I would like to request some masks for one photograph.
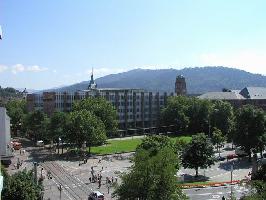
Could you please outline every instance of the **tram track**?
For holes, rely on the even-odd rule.
[[[79,180],[79,182],[75,177],[71,175],[62,167],[58,164],[54,162],[44,162],[42,165],[46,170],[51,172],[51,174],[55,179],[62,187],[71,197],[72,198],[76,200],[80,200],[87,199],[88,195],[91,190],[86,184]]]

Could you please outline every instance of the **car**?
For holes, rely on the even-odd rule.
[[[104,194],[100,193],[102,192],[97,191],[93,191],[92,194],[91,192],[88,198],[88,200],[104,200]]]
[[[228,154],[227,156],[227,160],[233,159],[238,157],[237,156],[236,154]]]
[[[43,140],[40,140],[36,142],[36,146],[43,147],[44,145],[44,144]]]
[[[263,153],[262,156],[263,157],[259,159],[258,162],[262,165],[266,165],[266,153]]]
[[[222,156],[217,156],[215,159],[215,160],[220,161],[224,161],[226,158]]]
[[[237,147],[235,150],[235,154],[239,157],[244,157],[248,155],[241,147]]]

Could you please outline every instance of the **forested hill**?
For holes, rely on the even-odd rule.
[[[210,91],[220,91],[224,88],[235,89],[241,89],[248,86],[255,86],[266,87],[266,76],[261,75],[257,74],[253,74],[245,71],[236,69],[224,67],[197,67],[193,68],[185,68],[180,70],[174,69],[149,70],[145,69],[135,69],[127,72],[109,75],[96,79],[96,83],[98,84],[98,88],[141,88],[145,89],[149,91],[161,91],[173,92],[174,90],[175,79],[177,75],[181,75],[185,76],[187,84],[188,93],[193,94],[199,94]],[[73,85],[56,89],[58,91],[74,91],[79,90],[86,89],[88,85],[88,81],[84,81]]]

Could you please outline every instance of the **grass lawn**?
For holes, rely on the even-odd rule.
[[[109,142],[105,145],[94,147],[91,148],[91,153],[99,155],[110,154],[119,153],[130,152],[135,151],[137,146],[141,143],[142,139],[140,138],[130,138],[126,140],[115,140],[107,141]],[[188,142],[191,140],[191,137],[187,136],[182,136],[180,137],[171,137],[171,140],[175,141],[178,138],[179,138]]]

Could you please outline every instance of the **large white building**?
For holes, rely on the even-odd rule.
[[[6,108],[2,107],[0,107],[0,154],[1,160],[10,159],[11,155],[12,157],[11,144],[10,125],[10,119],[6,112]]]

